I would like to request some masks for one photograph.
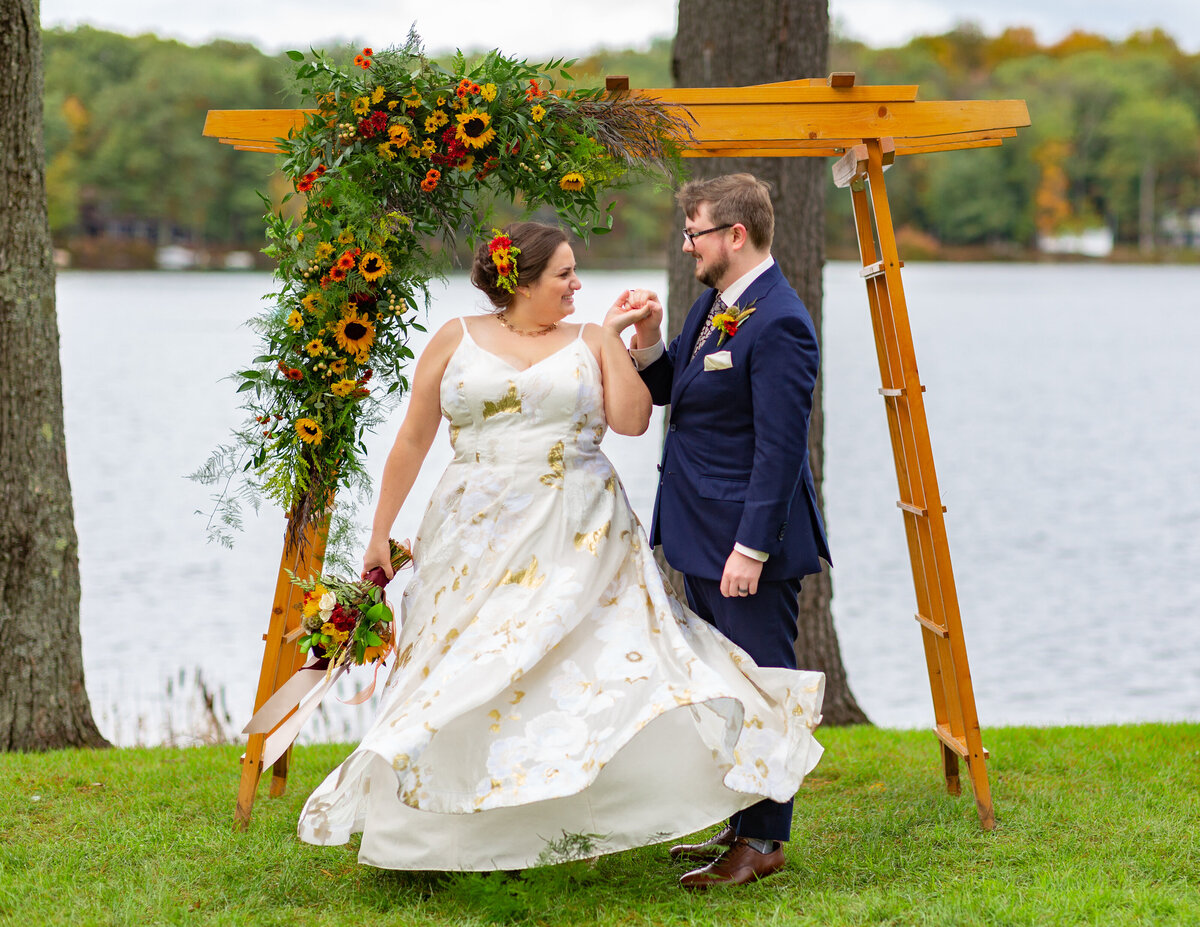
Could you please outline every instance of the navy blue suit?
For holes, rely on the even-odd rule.
[[[661,357],[640,372],[656,405],[671,404],[670,422],[664,444],[651,533],[651,543],[662,546],[667,562],[685,575],[689,605],[762,665],[796,668],[794,648],[801,576],[821,572],[820,558],[830,559],[809,462],[808,426],[819,363],[819,344],[810,315],[775,263],[736,300],[738,309],[757,308],[719,348],[715,331],[690,361],[691,350],[718,293],[709,288],[691,307],[681,332]],[[756,596],[723,598],[718,584],[735,543],[768,554]],[[791,805],[764,801],[736,815],[731,822],[740,835],[785,841],[790,833]],[[704,357],[728,350],[730,365],[725,369],[705,370]]]

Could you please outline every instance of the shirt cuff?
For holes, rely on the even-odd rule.
[[[765,562],[769,559],[769,554],[761,551],[756,550],[735,542],[734,549],[737,552],[761,562]]]
[[[665,347],[661,338],[655,344],[642,348],[629,349],[629,353],[634,363],[635,367],[639,370],[643,370],[659,359],[665,352]]]

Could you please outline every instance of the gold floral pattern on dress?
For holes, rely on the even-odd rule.
[[[607,536],[612,522],[606,522],[602,527],[590,532],[580,532],[575,534],[574,541],[574,546],[576,550],[586,550],[593,555],[597,555],[600,541]]]
[[[522,586],[532,589],[538,588],[545,580],[545,575],[537,575],[538,565],[537,557],[534,556],[527,567],[517,571],[507,570],[500,581],[500,586],[512,584]]]
[[[485,421],[499,414],[522,413],[522,401],[515,382],[509,381],[507,392],[497,401],[484,401],[483,406],[482,417]]]
[[[560,440],[552,446],[547,456],[547,461],[550,468],[550,472],[541,476],[539,481],[548,486],[560,486],[565,478],[564,452],[565,448],[564,442]]]

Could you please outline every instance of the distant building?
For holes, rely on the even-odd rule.
[[[1114,236],[1112,230],[1106,227],[1085,229],[1077,233],[1065,233],[1054,235],[1039,235],[1038,240],[1038,250],[1048,254],[1076,254],[1091,257],[1108,257],[1114,248]]]
[[[1172,213],[1165,216],[1160,223],[1160,231],[1164,239],[1174,247],[1200,249],[1200,208],[1185,214]]]

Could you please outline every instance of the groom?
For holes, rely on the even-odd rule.
[[[690,309],[679,337],[665,347],[661,335],[662,308],[654,294],[634,294],[629,319],[638,318],[630,352],[656,404],[671,405],[650,541],[661,545],[667,561],[684,575],[688,605],[764,666],[796,669],[795,644],[801,576],[821,571],[821,558],[830,559],[808,458],[808,426],[819,363],[818,339],[810,315],[770,255],[774,218],[767,185],[747,173],[687,183],[676,196],[686,215],[683,250],[695,259],[695,277],[709,287]],[[792,804],[764,800],[732,816],[727,826],[705,843],[673,847],[671,857],[708,863],[680,878],[688,889],[752,882],[784,867],[782,844],[790,835]]]

